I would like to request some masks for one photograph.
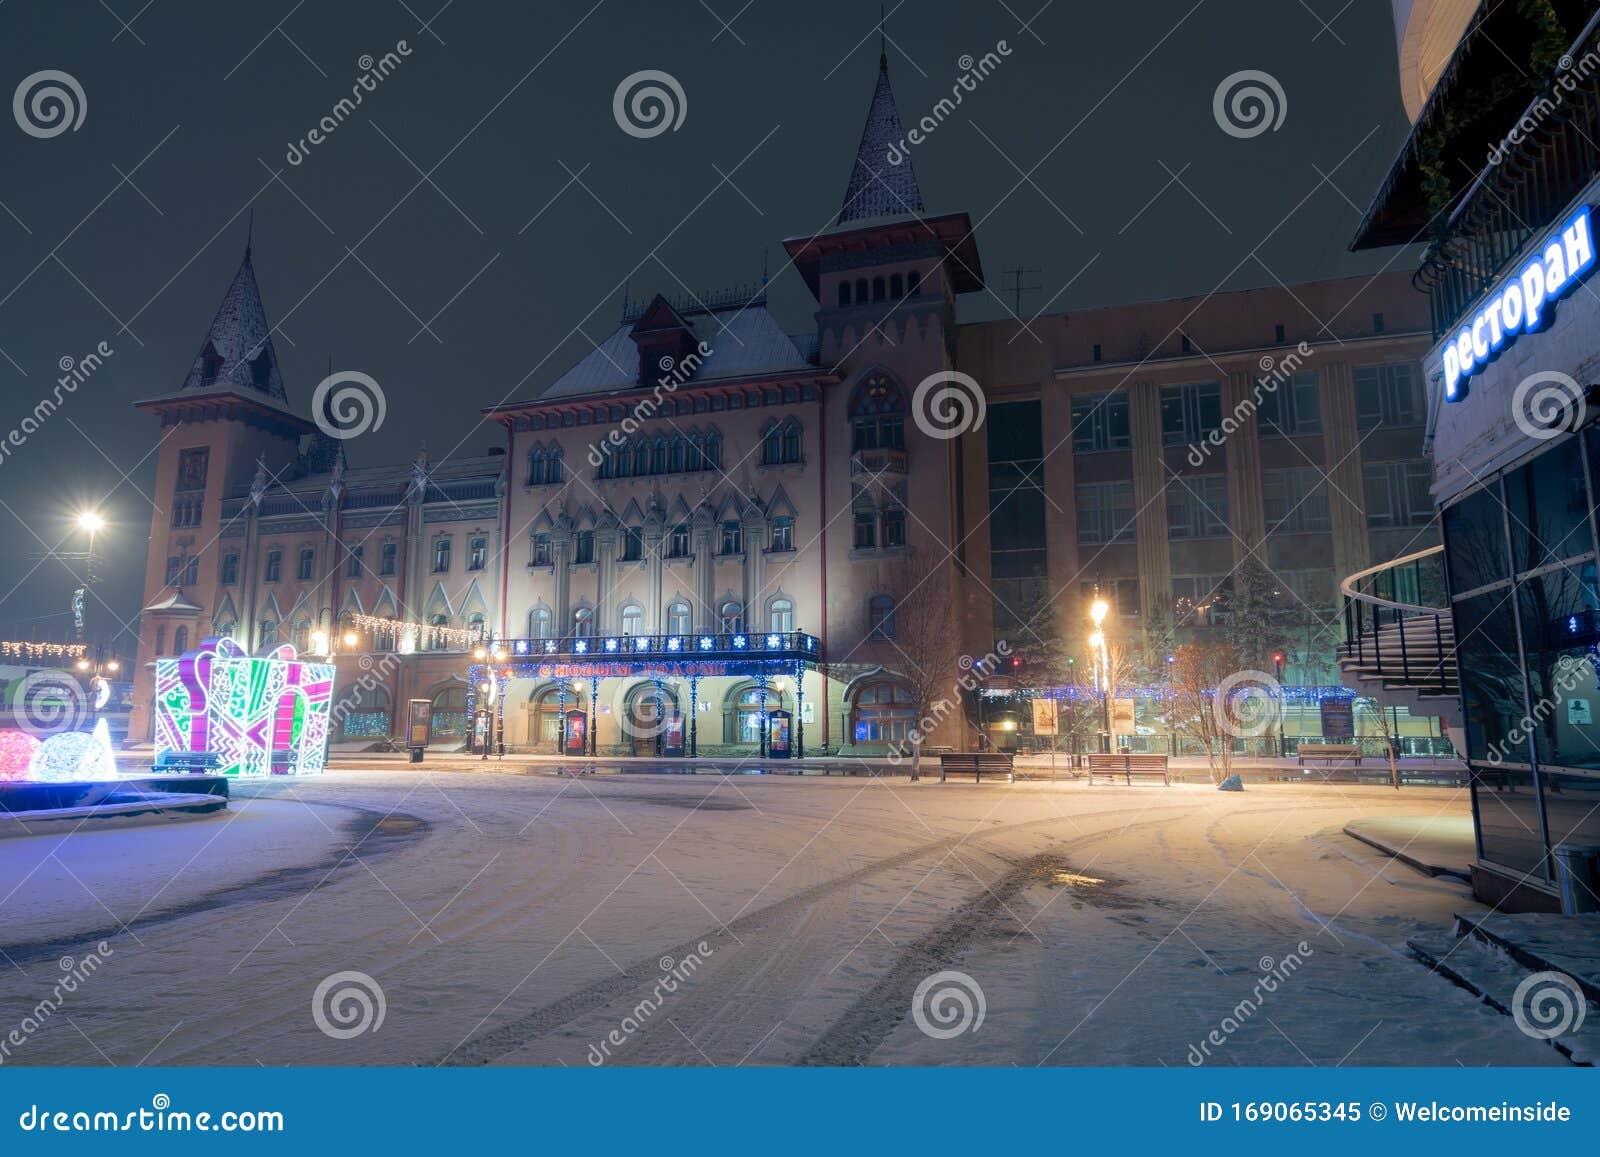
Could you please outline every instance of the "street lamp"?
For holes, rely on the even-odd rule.
[[[1106,636],[1102,626],[1109,612],[1109,605],[1103,598],[1096,598],[1090,606],[1090,618],[1095,628],[1089,638],[1089,642],[1095,656],[1096,668],[1096,684],[1101,693],[1102,707],[1102,751],[1107,754],[1111,752],[1110,687],[1109,656],[1106,643]]]
[[[93,584],[94,551],[96,534],[105,527],[105,518],[93,509],[80,511],[76,519],[78,526],[88,534],[88,544],[85,556],[85,570],[82,584],[74,591],[73,608],[76,635],[79,642],[85,641],[84,607],[88,590]]]

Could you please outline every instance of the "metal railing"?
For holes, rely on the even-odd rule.
[[[1340,583],[1346,641],[1339,649],[1341,659],[1353,662],[1358,672],[1369,672],[1383,682],[1413,687],[1428,695],[1456,695],[1458,685],[1455,661],[1455,639],[1443,571],[1443,546],[1433,546],[1356,573]]]

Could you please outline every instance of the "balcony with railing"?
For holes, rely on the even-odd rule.
[[[851,455],[851,477],[892,475],[901,476],[908,474],[909,460],[906,450],[893,448],[858,450]]]
[[[601,635],[505,639],[494,644],[495,659],[519,663],[600,664],[656,666],[660,664],[782,662],[816,665],[823,660],[820,639],[803,631],[758,632],[715,632],[657,635]]]

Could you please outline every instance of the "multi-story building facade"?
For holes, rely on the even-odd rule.
[[[139,667],[147,702],[149,660],[208,634],[230,633],[253,650],[279,640],[340,655],[342,681],[371,666],[383,672],[382,691],[365,691],[352,737],[402,726],[393,708],[407,698],[429,698],[445,735],[492,697],[509,747],[557,748],[577,715],[588,752],[659,751],[665,719],[685,717],[699,753],[758,751],[772,710],[787,713],[808,750],[876,752],[919,723],[901,675],[915,662],[895,614],[908,592],[931,582],[947,589],[948,633],[986,676],[998,645],[1043,630],[1082,635],[1081,591],[1104,592],[1129,638],[1159,619],[1185,632],[1210,628],[1243,559],[1257,558],[1291,599],[1334,624],[1336,579],[1433,533],[1419,467],[1423,420],[1418,362],[1428,343],[1426,300],[1397,275],[1341,280],[1002,322],[960,323],[956,302],[986,285],[970,217],[927,212],[910,160],[887,161],[902,129],[883,62],[842,205],[831,228],[783,243],[817,305],[811,329],[788,333],[760,295],[646,301],[538,397],[485,410],[506,435],[498,454],[437,464],[358,469],[288,405],[248,257],[183,388],[141,405],[178,431],[163,442],[158,486],[175,501],[154,523]],[[964,375],[987,403],[981,423],[954,438],[925,404]],[[962,708],[930,721],[930,743],[968,748],[981,740],[978,714]],[[1332,680],[1332,643],[1297,660],[1299,681]]]
[[[1593,705],[1600,694],[1600,596],[1596,581],[1596,494],[1600,492],[1600,442],[1595,375],[1600,365],[1600,299],[1590,278],[1595,255],[1590,209],[1600,197],[1600,4],[1585,0],[1506,6],[1439,0],[1395,1],[1401,73],[1414,128],[1360,228],[1356,248],[1422,240],[1428,245],[1414,279],[1430,299],[1431,340],[1424,356],[1432,497],[1442,513],[1444,590],[1437,602],[1364,613],[1363,643],[1388,644],[1382,660],[1367,646],[1370,673],[1401,695],[1414,680],[1398,669],[1396,641],[1442,638],[1450,694],[1459,693],[1462,748],[1470,766],[1477,845],[1474,885],[1479,898],[1509,910],[1555,910],[1563,892],[1578,911],[1600,906],[1600,878],[1582,878],[1585,851],[1600,843],[1600,730]],[[1407,61],[1428,60],[1421,89]]]

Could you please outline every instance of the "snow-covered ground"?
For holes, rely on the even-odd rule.
[[[843,1064],[1222,1064],[1557,1064],[1561,1057],[1406,955],[1405,936],[1479,909],[1460,882],[1422,877],[1340,832],[1352,818],[1465,813],[1464,792],[1296,785],[1223,794],[1202,786],[924,783],[901,780],[639,775],[555,778],[542,767],[433,764],[238,787],[229,814],[180,826],[0,840],[0,1037],[31,1016],[3,1064]],[[321,1030],[313,1016],[313,993],[328,976],[366,973],[383,992],[382,1024],[341,1040]],[[39,1018],[67,956],[80,960],[103,939],[112,950],[99,969]],[[981,1027],[941,1037],[937,1011],[956,1012],[955,988],[984,1009]],[[934,1011],[913,1016],[919,985]]]

